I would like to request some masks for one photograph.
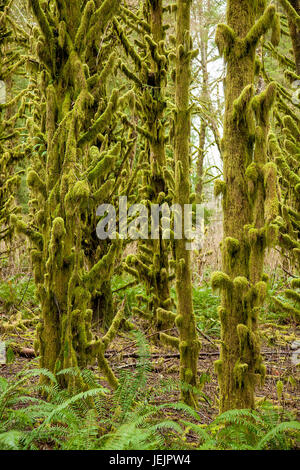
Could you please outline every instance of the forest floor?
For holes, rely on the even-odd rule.
[[[300,409],[299,366],[292,363],[292,355],[296,352],[291,347],[293,340],[300,335],[295,326],[285,327],[283,334],[281,329],[271,324],[267,324],[262,330],[262,353],[267,369],[267,373],[264,386],[257,390],[257,401],[261,403],[268,401],[280,406],[283,410],[293,412],[300,420]],[[150,360],[151,366],[148,376],[148,383],[147,388],[144,392],[145,396],[149,396],[154,404],[159,405],[165,403],[177,402],[180,393],[176,390],[166,391],[164,387],[166,383],[178,383],[179,359],[179,354],[169,349],[159,347],[151,342],[149,337],[151,356]],[[210,424],[218,413],[218,388],[217,377],[214,371],[214,361],[219,357],[219,349],[212,337],[208,340],[201,338],[202,346],[199,356],[198,370],[202,389],[198,414],[203,424]],[[13,381],[18,372],[38,367],[38,359],[33,356],[33,343],[30,338],[34,338],[34,330],[29,330],[26,335],[27,339],[23,339],[21,335],[6,336],[6,341],[18,344],[18,348],[14,348],[15,354],[11,363],[0,365],[0,375]],[[135,370],[138,359],[138,351],[135,343],[126,332],[122,332],[111,345],[106,355],[117,377],[125,370]],[[280,380],[284,385],[282,396],[279,400],[277,384]],[[99,374],[97,366],[89,367],[95,374]],[[32,383],[37,382],[38,378],[31,378]],[[107,387],[107,383],[102,379],[103,386]]]

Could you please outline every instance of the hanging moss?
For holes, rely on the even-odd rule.
[[[159,323],[163,323],[165,320],[170,324],[175,321],[176,315],[174,312],[170,311],[160,308],[158,308],[156,312],[157,312],[157,320]],[[176,324],[178,327],[177,321]]]
[[[299,139],[299,127],[300,123],[298,113],[293,112],[283,116],[291,106],[283,106],[288,95],[289,90],[278,87],[279,93],[278,100],[281,105],[280,110],[281,114],[276,116],[280,126],[276,134],[271,135],[269,141],[269,147],[273,157],[278,167],[278,171],[280,178],[283,203],[280,204],[279,209],[281,217],[276,219],[276,238],[281,247],[284,251],[288,251],[291,262],[290,270],[295,272],[297,277],[299,272],[299,257],[296,252],[300,249],[299,242],[299,194],[298,190],[299,186],[298,165],[298,157],[300,148],[298,143]],[[299,310],[297,287],[297,278],[291,284],[292,288],[287,290],[286,295],[287,301],[285,302],[279,299],[274,299],[277,308],[284,312],[296,320],[299,318]],[[291,23],[290,31],[294,35],[294,29]],[[295,49],[295,58],[297,54]],[[271,179],[275,178],[271,175]]]
[[[218,197],[220,194],[224,195],[226,190],[226,186],[225,182],[220,180],[216,180],[215,182],[214,191],[215,197]]]
[[[280,2],[287,12],[289,16],[290,16],[294,23],[296,23],[297,26],[300,30],[300,17],[299,12],[297,12],[290,1],[286,0],[280,0]],[[299,7],[298,8],[299,10]]]
[[[280,18],[279,14],[276,14],[273,23],[272,29],[271,42],[275,47],[279,45],[281,37],[281,25]]]
[[[291,283],[292,287],[296,289],[296,288],[300,288],[300,278],[296,279],[293,279]]]
[[[164,333],[160,333],[160,339],[163,344],[172,348],[174,348],[179,351],[180,343],[179,339],[173,336],[168,335]]]
[[[231,289],[232,287],[232,282],[227,274],[222,272],[216,272],[214,273],[213,273],[211,281],[212,288],[215,290],[220,289]]]

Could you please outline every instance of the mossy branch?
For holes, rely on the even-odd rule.
[[[104,131],[111,121],[116,110],[118,105],[119,91],[116,89],[114,89],[110,98],[110,100],[105,111],[101,115],[94,123],[80,138],[77,145],[81,146],[85,144],[94,140],[97,136],[97,135]]]
[[[300,17],[297,12],[293,7],[289,0],[279,0],[281,4],[285,10],[290,19],[296,24],[299,29],[300,29]]]
[[[115,337],[117,335],[120,324],[124,317],[125,313],[125,300],[124,300],[118,312],[114,318],[110,327],[106,334],[103,336],[101,340],[104,348],[105,351],[111,343]]]
[[[232,28],[225,24],[218,24],[216,34],[215,40],[220,53],[220,55],[224,56],[226,58],[228,57],[234,45],[236,38],[236,34]]]
[[[257,44],[261,36],[263,36],[270,28],[274,19],[276,14],[276,10],[275,6],[271,5],[265,10],[263,15],[259,19],[253,26],[248,33],[244,41],[245,49],[256,47]]]
[[[178,352],[179,350],[179,348],[180,342],[178,338],[167,334],[165,333],[160,333],[160,339],[163,345],[168,346],[177,350]]]
[[[93,23],[88,32],[87,37],[87,44],[95,42],[99,37],[99,33],[102,33],[109,21],[111,21],[118,11],[120,2],[117,0],[104,0],[101,5],[98,9],[92,16]]]
[[[36,18],[40,26],[42,32],[45,38],[46,42],[50,45],[54,42],[54,38],[53,32],[50,26],[47,18],[44,12],[41,7],[40,2],[39,0],[29,0],[29,3]]]

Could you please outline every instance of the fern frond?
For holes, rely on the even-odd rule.
[[[21,431],[11,430],[12,431],[5,432],[0,434],[0,449],[3,450],[20,450],[20,440],[22,436],[23,435]]]
[[[261,450],[266,448],[267,444],[271,442],[272,440],[277,439],[284,434],[285,434],[291,431],[296,431],[299,440],[300,434],[300,423],[295,421],[291,421],[289,422],[284,422],[279,424],[274,428],[269,431],[258,443],[256,447],[257,450]]]

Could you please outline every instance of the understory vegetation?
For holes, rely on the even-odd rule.
[[[156,390],[151,392],[145,390],[150,368],[150,351],[142,335],[136,333],[140,357],[135,372],[126,371],[121,374],[119,387],[112,395],[99,382],[98,378],[89,369],[79,372],[88,388],[85,392],[79,392],[72,395],[59,387],[56,377],[46,370],[38,369],[18,373],[12,383],[1,377],[0,414],[1,418],[0,437],[0,449],[15,450],[35,450],[51,448],[62,450],[146,450],[163,449],[236,450],[291,449],[295,446],[296,432],[300,430],[298,423],[292,420],[293,413],[277,408],[267,401],[255,410],[230,410],[220,415],[208,424],[202,424],[199,414],[193,408],[177,401],[161,404],[156,403],[159,396],[167,392],[172,394],[178,391],[179,384],[161,382]],[[51,381],[51,386],[39,385],[31,386],[29,394],[27,387],[31,379],[40,375],[48,377]],[[79,374],[73,368],[59,373],[66,375]],[[47,401],[40,398],[41,394],[47,396]]]

